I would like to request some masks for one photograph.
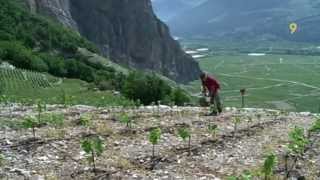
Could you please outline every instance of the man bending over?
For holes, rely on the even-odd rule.
[[[217,115],[217,113],[221,113],[222,111],[222,106],[219,95],[220,85],[220,83],[214,77],[210,76],[206,73],[201,73],[200,76],[200,78],[202,82],[202,92],[205,96],[209,96],[210,98],[210,103],[216,108],[213,108],[213,112],[210,113],[210,115]]]

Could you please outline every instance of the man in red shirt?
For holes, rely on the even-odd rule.
[[[209,95],[210,99],[210,103],[213,104],[220,114],[222,111],[222,105],[220,99],[219,93],[220,87],[220,83],[213,77],[205,73],[201,73],[200,78],[202,82],[202,91],[204,95],[208,95]],[[218,113],[215,110],[210,114],[215,115]],[[208,91],[208,94],[207,93]]]

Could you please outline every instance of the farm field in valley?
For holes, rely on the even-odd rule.
[[[239,107],[241,104],[240,92],[238,91],[243,88],[247,88],[247,93],[245,99],[247,107],[255,107],[279,109],[294,111],[305,111],[318,112],[320,107],[320,56],[286,55],[276,55],[268,54],[260,56],[258,55],[249,56],[248,54],[238,54],[229,55],[223,54],[210,55],[204,58],[198,59],[202,69],[214,75],[221,81],[222,87],[221,94],[223,98],[225,106],[232,106]],[[200,82],[196,81],[186,86],[192,93],[199,93]]]

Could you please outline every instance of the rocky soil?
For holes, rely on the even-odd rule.
[[[289,113],[260,109],[244,109],[228,108],[219,116],[205,116],[209,109],[194,107],[141,107],[137,109],[107,108],[109,109],[81,106],[66,107],[55,105],[48,106],[45,114],[63,114],[65,121],[63,127],[55,127],[45,124],[37,128],[35,140],[30,129],[23,129],[17,124],[28,116],[37,116],[37,106],[13,106],[1,106],[0,117],[0,156],[0,178],[7,179],[225,179],[231,175],[240,175],[244,170],[257,171],[261,168],[266,155],[272,151],[276,154],[278,161],[275,171],[275,178],[284,179],[284,158],[287,151],[288,133],[296,126],[308,129],[316,119],[315,114],[305,113]],[[293,179],[303,175],[306,179],[315,180],[320,179],[320,134],[314,134],[312,138],[313,142],[308,148],[302,157],[297,158],[297,165],[291,174]],[[87,161],[87,157],[80,144],[83,139],[92,136],[98,136],[103,139],[105,149],[103,153],[97,160],[97,171],[93,173],[91,164]],[[149,132],[156,127],[160,127],[162,131],[160,142],[155,148],[156,157],[152,159],[152,146],[148,140]],[[183,127],[190,129],[191,133],[191,151],[189,156],[188,141],[184,142],[177,134],[177,130]],[[120,113],[126,113],[133,121],[132,128],[127,128],[125,124],[118,121]],[[79,119],[85,115],[90,115],[91,121],[88,127],[79,125]],[[217,137],[213,136],[208,130],[210,123],[218,126]],[[234,129],[234,117],[239,117],[241,121],[238,125],[236,133]]]

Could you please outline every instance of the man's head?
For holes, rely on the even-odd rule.
[[[207,74],[204,72],[203,71],[200,75],[200,79],[203,81],[205,81],[207,77]]]

